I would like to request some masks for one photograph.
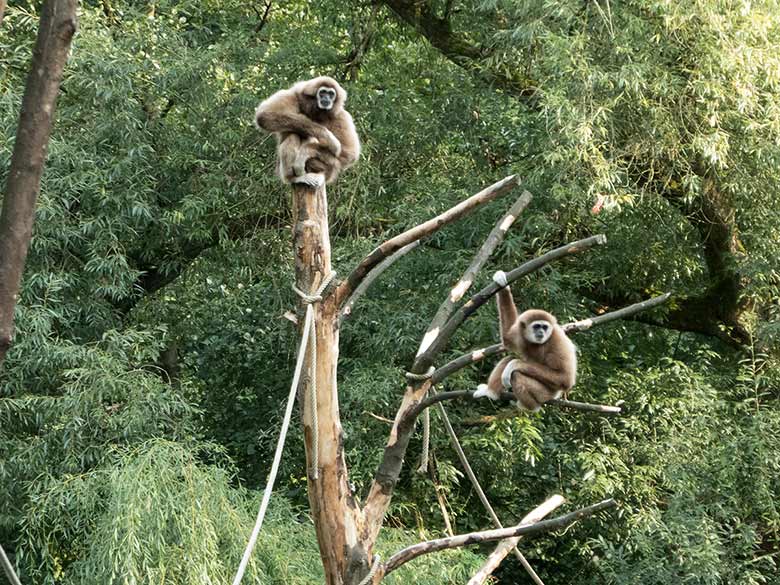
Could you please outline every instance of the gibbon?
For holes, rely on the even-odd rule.
[[[577,364],[576,349],[557,322],[556,318],[546,311],[535,309],[527,310],[518,316],[511,292],[506,282],[506,274],[500,271],[493,276],[494,281],[502,287],[497,294],[497,299],[502,342],[511,355],[502,359],[493,369],[486,384],[481,384],[474,394],[474,398],[486,396],[492,399],[498,399],[503,388],[511,388],[521,408],[537,412],[546,401],[558,398],[575,385]]]
[[[360,156],[361,146],[351,115],[343,108],[348,94],[333,78],[321,76],[296,83],[291,88],[279,91],[260,103],[255,112],[255,123],[258,127],[275,134],[277,141],[277,173],[284,183],[302,183],[318,188],[323,182],[332,183],[341,171],[355,163]]]

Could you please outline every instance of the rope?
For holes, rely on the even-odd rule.
[[[380,558],[379,554],[375,554],[374,557],[372,566],[370,571],[358,585],[366,585],[371,582],[377,571],[379,567],[380,563]]]
[[[452,426],[443,404],[438,403],[437,406],[443,423],[463,468],[472,484],[483,506],[490,516],[494,525],[498,528],[502,528],[503,526],[486,496],[463,450],[459,440]],[[517,558],[536,585],[545,585],[524,556],[519,550],[516,545],[513,550]]]
[[[428,469],[430,444],[430,409],[425,409],[423,416],[423,442],[421,454],[421,461],[417,471],[419,473],[426,473]],[[436,369],[433,365],[423,374],[418,374],[411,372],[405,372],[406,379],[410,381],[424,381],[431,378]],[[426,397],[428,396],[428,392],[426,392]]]
[[[435,367],[431,366],[428,371],[422,374],[418,374],[411,372],[405,372],[405,378],[410,381],[423,381],[431,378],[435,371]]]
[[[308,345],[309,349],[309,385],[310,391],[309,395],[313,441],[310,473],[313,480],[318,480],[319,455],[317,399],[316,366],[317,345],[316,340],[316,323],[314,319],[314,309],[313,304],[322,300],[322,294],[336,275],[335,271],[330,273],[325,277],[316,291],[310,295],[303,292],[294,285],[291,286],[306,306],[306,322],[311,322]]]
[[[312,303],[322,301],[322,294],[335,275],[333,271],[324,280],[313,296],[301,292],[293,285],[294,289],[308,306],[292,382],[288,396],[284,417],[271,468],[255,524],[232,585],[240,584],[260,532],[280,463],[284,445],[289,428],[296,392],[298,388],[306,354],[306,349],[315,334],[315,323]],[[314,455],[315,461],[317,456],[317,436],[315,432],[314,439]],[[316,422],[316,401],[312,405],[313,418]],[[310,369],[314,370],[314,363],[313,354],[310,354]],[[314,387],[314,376],[311,383]]]
[[[430,443],[430,408],[426,408],[423,415],[423,430],[421,458],[420,464],[417,470],[418,473],[426,473],[428,470]]]

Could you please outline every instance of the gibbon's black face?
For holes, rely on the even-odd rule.
[[[525,336],[528,341],[535,344],[543,344],[550,338],[553,329],[551,324],[545,320],[535,320],[528,324],[525,329]]]
[[[318,88],[316,96],[318,109],[329,111],[333,108],[336,102],[337,93],[336,90],[328,86],[322,86]]]

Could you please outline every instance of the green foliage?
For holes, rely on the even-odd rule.
[[[450,8],[451,26],[484,48],[485,59],[468,71],[452,64],[385,10],[354,2],[276,2],[261,27],[263,8],[231,0],[81,3],[81,26],[66,73],[17,318],[17,338],[3,369],[0,390],[0,540],[22,570],[24,583],[227,582],[238,564],[266,476],[298,343],[295,327],[281,316],[295,305],[288,194],[273,176],[273,141],[250,126],[257,101],[303,77],[329,73],[343,80],[364,146],[364,158],[329,190],[334,263],[341,276],[383,239],[419,223],[509,173],[518,173],[535,198],[476,282],[573,239],[604,231],[610,243],[524,279],[515,289],[520,306],[544,306],[567,322],[668,289],[677,293],[673,306],[711,286],[706,245],[688,213],[709,195],[701,167],[716,175],[722,204],[733,213],[739,245],[727,262],[737,269],[756,344],[740,354],[711,338],[634,323],[613,324],[578,335],[580,375],[573,399],[625,404],[625,416],[608,418],[554,411],[479,422],[507,411],[490,404],[446,405],[475,469],[504,523],[514,521],[553,492],[564,494],[572,507],[610,496],[620,500],[620,511],[583,522],[564,533],[523,543],[523,550],[547,582],[666,583],[772,583],[777,572],[780,429],[776,359],[778,278],[779,32],[777,2],[527,2],[523,0],[432,2],[437,15]],[[339,392],[350,478],[358,495],[366,494],[399,402],[404,378],[426,324],[508,202],[505,198],[429,239],[374,284],[341,329]],[[490,526],[433,412],[432,473],[414,475],[421,439],[415,435],[378,550],[385,557],[413,541],[442,534],[445,512],[458,532]],[[270,516],[250,568],[249,583],[321,583],[323,576],[306,505],[301,433],[291,432]],[[0,180],[5,180],[37,18],[37,3],[11,1],[0,32]],[[460,583],[474,571],[487,548],[423,557],[388,577],[388,582]],[[441,360],[496,342],[495,309],[487,305],[464,325]],[[539,89],[533,104],[485,84],[475,73],[497,71]],[[492,360],[453,375],[441,389],[467,389],[485,380]],[[511,557],[498,575],[502,583],[526,579]],[[353,71],[347,61],[368,31],[373,40]],[[601,196],[606,204],[599,214],[588,211]]]

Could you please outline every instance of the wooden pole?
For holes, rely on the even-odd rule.
[[[336,380],[339,336],[339,311],[331,288],[323,293],[323,300],[314,304],[314,316],[316,327],[316,405],[310,400],[311,376],[305,378],[299,392],[299,401],[302,405],[302,417],[308,474],[308,494],[327,585],[356,585],[370,569],[372,555],[363,543],[367,541],[361,533],[361,511],[350,490],[343,450],[343,433],[340,419]],[[331,251],[329,234],[326,190],[324,186],[316,190],[302,185],[293,185],[293,239],[297,288],[307,294],[314,292],[331,272]],[[311,473],[315,449],[317,453],[317,479]],[[313,409],[315,405],[317,416],[317,434],[315,438],[313,427]]]

